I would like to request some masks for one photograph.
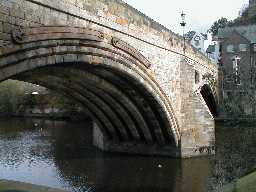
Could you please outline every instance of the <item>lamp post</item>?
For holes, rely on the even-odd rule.
[[[183,28],[183,52],[185,56],[185,49],[186,51],[185,42],[185,28],[186,24],[185,19],[186,14],[182,11],[181,16],[181,23],[180,24]]]

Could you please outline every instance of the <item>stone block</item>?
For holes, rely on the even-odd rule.
[[[3,25],[3,32],[6,33],[11,33],[12,30],[14,26],[8,23],[3,23],[2,27]]]
[[[6,6],[5,5],[7,4],[3,4],[3,0],[1,3],[0,1],[0,13],[6,15],[10,15],[10,8]]]
[[[3,22],[0,22],[0,32],[3,32]]]
[[[1,33],[0,31],[0,38],[1,40],[5,40],[10,41],[11,39],[11,35],[6,33]]]

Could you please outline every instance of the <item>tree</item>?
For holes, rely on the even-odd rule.
[[[23,84],[17,81],[12,80],[8,80],[3,82],[0,84],[0,113],[11,113],[18,112],[23,109],[22,102],[25,97]]]
[[[208,73],[204,74],[206,75],[203,75],[202,79],[206,81],[209,85],[211,88],[214,93],[215,91],[215,89],[217,85],[217,82],[215,78],[212,74]]]
[[[229,23],[229,22],[226,18],[222,17],[219,19],[219,20],[214,22],[210,29],[210,32],[212,32],[212,35],[215,36],[218,34],[218,30],[221,28],[225,28]]]

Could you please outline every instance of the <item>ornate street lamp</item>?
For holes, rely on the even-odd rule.
[[[185,49],[186,51],[185,42],[185,28],[186,24],[185,19],[186,14],[182,11],[181,16],[181,23],[180,24],[183,28],[183,50],[185,56]]]

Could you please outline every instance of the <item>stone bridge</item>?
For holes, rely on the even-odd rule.
[[[0,81],[15,79],[35,83],[56,91],[81,103],[94,121],[94,144],[106,151],[121,152],[151,155],[163,155],[179,157],[189,157],[212,152],[215,138],[214,133],[214,118],[216,114],[216,103],[212,88],[203,77],[212,77],[212,83],[217,76],[217,66],[213,64],[204,56],[187,44],[184,55],[182,38],[123,2],[118,0],[0,0]]]

